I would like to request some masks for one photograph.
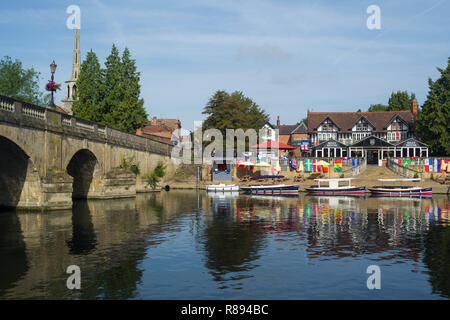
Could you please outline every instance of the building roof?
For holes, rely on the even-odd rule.
[[[149,134],[167,137],[171,138],[172,132],[170,129],[163,125],[150,125],[140,129],[144,134]]]
[[[176,119],[157,119],[157,117],[153,117],[150,121],[149,126],[162,126],[167,128],[167,130],[171,131],[171,132],[179,128],[181,128],[181,124],[180,120]]]
[[[64,110],[64,109],[59,106],[56,106],[56,111],[57,111],[64,114],[68,114],[68,112]]]
[[[275,128],[279,130],[279,135],[286,135],[306,133],[308,132],[306,125],[303,122],[299,124],[289,125],[281,125]]]
[[[351,133],[351,129],[356,122],[362,117],[363,117],[375,127],[374,131],[379,132],[385,132],[388,125],[393,119],[394,117],[398,116],[413,130],[415,126],[415,119],[414,114],[410,111],[383,111],[379,112],[308,112],[308,132],[316,132],[319,125],[327,118],[328,118],[338,126],[341,132],[346,132]]]

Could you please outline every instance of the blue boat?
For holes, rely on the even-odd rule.
[[[395,186],[393,185],[387,186],[381,185],[383,186],[375,186],[368,189],[374,196],[393,197],[432,197],[432,187],[408,186]],[[420,178],[404,179],[390,179],[382,178],[377,181],[386,182],[400,182],[404,181],[411,182],[420,182],[421,180]]]
[[[254,195],[297,195],[298,197],[298,192],[299,186],[297,185],[289,185],[281,184],[279,185],[260,185],[241,187],[241,190],[245,191],[247,193]]]

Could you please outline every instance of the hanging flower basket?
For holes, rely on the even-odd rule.
[[[51,81],[46,84],[46,90],[49,91],[55,91],[60,90],[61,84],[58,84],[53,81]]]

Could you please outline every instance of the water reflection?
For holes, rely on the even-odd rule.
[[[14,283],[26,273],[29,267],[25,250],[25,244],[21,230],[20,222],[17,216],[14,212],[9,211],[0,213],[0,297],[5,294],[6,290],[12,287]]]
[[[200,191],[173,191],[142,195],[135,199],[76,201],[73,210],[47,213],[2,212],[0,219],[0,298],[85,299],[188,298],[236,298],[237,291],[247,298],[280,298],[279,293],[285,298],[298,298],[295,285],[307,294],[316,290],[325,276],[333,272],[333,277],[345,286],[326,289],[338,299],[341,291],[355,292],[355,281],[350,281],[341,273],[333,271],[345,262],[377,264],[388,270],[399,270],[395,275],[398,286],[406,290],[398,298],[410,298],[407,288],[413,280],[418,297],[450,297],[450,230],[449,226],[450,202],[445,196],[426,199],[361,198],[300,196],[295,198],[248,196],[236,193],[206,194]],[[72,264],[79,265],[82,271],[82,291],[71,291],[66,288],[66,267]],[[389,292],[385,286],[383,294]]]
[[[251,224],[240,227],[235,219],[236,200],[239,193],[215,193],[207,195],[211,199],[212,219],[205,224],[203,240],[205,254],[207,259],[206,266],[209,270],[214,280],[219,282],[226,287],[227,280],[239,280],[251,277],[250,272],[256,265],[252,262],[259,258],[259,250],[263,244],[263,239],[259,236],[258,229]],[[237,286],[241,285],[238,281]]]
[[[207,266],[214,276],[214,280],[223,282],[227,273],[232,276],[235,271],[249,271],[259,264],[257,260],[263,253],[264,239],[268,237],[278,241],[292,239],[293,234],[300,240],[304,239],[305,243],[297,242],[305,247],[307,259],[317,259],[324,261],[367,257],[381,265],[387,266],[404,263],[410,261],[413,268],[412,272],[419,272],[419,264],[424,250],[424,263],[430,270],[430,279],[434,292],[446,297],[450,297],[450,250],[450,231],[448,227],[450,211],[448,199],[380,198],[326,197],[316,197],[310,196],[294,198],[255,196],[239,196],[223,194],[210,196],[212,215],[214,221],[205,228],[205,247],[208,259]]]
[[[71,254],[88,254],[95,249],[97,242],[91,215],[88,205],[86,201],[75,201],[73,205],[72,222],[72,237],[67,243]]]

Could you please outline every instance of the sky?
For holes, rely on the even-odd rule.
[[[450,54],[450,0],[372,0],[368,1],[232,0],[209,0],[115,1],[110,0],[68,1],[56,0],[26,1],[0,1],[0,57],[7,56],[21,61],[26,68],[32,67],[41,73],[41,88],[50,77],[49,65],[54,59],[58,67],[55,74],[56,82],[62,83],[70,78],[73,58],[74,30],[67,28],[66,21],[71,15],[65,11],[71,5],[78,5],[81,13],[80,44],[82,59],[91,48],[103,64],[114,42],[121,52],[128,47],[141,75],[141,94],[149,117],[180,119],[184,128],[192,130],[196,121],[205,119],[202,110],[216,90],[242,91],[268,113],[273,124],[279,115],[282,124],[295,124],[306,116],[307,111],[365,111],[372,104],[386,104],[392,91],[405,90],[415,93],[420,107],[425,102],[428,91],[428,78],[439,78],[437,67],[445,68]],[[374,13],[366,11],[371,4],[380,7],[380,29],[369,29],[366,22]],[[55,95],[55,102],[59,104],[64,95],[63,89]]]

